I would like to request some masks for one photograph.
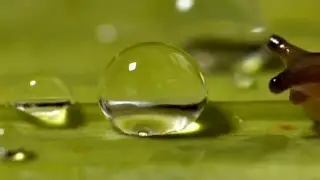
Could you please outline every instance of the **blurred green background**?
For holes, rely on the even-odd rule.
[[[4,163],[0,168],[0,179],[28,180],[47,179],[121,179],[225,179],[319,179],[319,142],[300,137],[308,128],[310,124],[302,111],[288,102],[274,100],[287,100],[287,93],[277,96],[270,93],[267,87],[269,79],[282,69],[279,59],[270,60],[279,65],[274,68],[260,68],[252,73],[243,74],[256,82],[248,88],[235,82],[235,71],[220,71],[216,68],[207,68],[218,61],[230,67],[246,61],[252,54],[261,53],[261,48],[270,34],[277,33],[297,45],[308,50],[320,51],[320,20],[319,13],[320,1],[314,0],[140,0],[0,0],[0,97],[0,104],[12,98],[7,88],[13,86],[21,80],[32,79],[32,74],[44,73],[53,75],[66,82],[76,100],[96,104],[84,104],[80,114],[87,123],[84,127],[68,130],[50,130],[31,125],[9,108],[0,108],[1,116],[0,126],[2,131],[0,146],[7,148],[25,147],[39,155],[39,159],[29,164]],[[210,122],[209,126],[215,135],[207,138],[164,140],[155,141],[124,136],[116,133],[97,107],[97,81],[103,69],[116,53],[126,47],[144,41],[158,41],[171,43],[188,51],[203,65],[207,82],[210,100],[223,102],[211,103],[201,116],[198,121]],[[234,134],[216,137],[227,133],[229,113],[241,128]],[[56,91],[50,85],[41,90],[50,93]],[[257,55],[257,62],[265,59]],[[24,90],[25,86],[19,86],[15,88]],[[238,103],[233,101],[256,101]]]
[[[294,43],[309,50],[320,50],[320,18],[318,14],[319,1],[315,0],[296,1],[286,0],[193,0],[137,0],[133,2],[126,0],[21,0],[2,0],[0,4],[0,59],[2,63],[0,67],[0,73],[2,81],[4,87],[16,82],[22,76],[35,73],[43,73],[55,75],[66,82],[76,98],[81,101],[93,101],[96,97],[95,87],[99,76],[105,66],[115,53],[130,45],[145,41],[155,41],[168,42],[183,48],[192,46],[195,41],[210,41],[208,46],[214,46],[213,54],[222,54],[222,59],[231,52],[237,52],[230,58],[236,60],[258,48],[271,33],[278,33]],[[233,81],[230,73],[210,77],[208,81],[211,99],[220,100],[247,100],[253,97],[252,93],[256,93],[256,100],[265,100],[282,99],[286,96],[274,96],[269,93],[265,85],[272,74],[257,74],[258,84],[260,84],[254,92],[240,91],[232,85]],[[225,86],[216,86],[220,81],[227,82]],[[229,50],[230,46],[237,44],[236,50]],[[2,96],[6,96],[6,92],[1,92]],[[0,97],[1,100],[7,97]]]

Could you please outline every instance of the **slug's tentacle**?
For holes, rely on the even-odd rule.
[[[271,92],[276,93],[280,93],[294,86],[302,85],[310,83],[320,83],[320,65],[315,65],[317,66],[308,66],[304,68],[296,69],[292,69],[288,68],[271,79],[269,83],[269,88]]]
[[[288,42],[288,41],[281,37],[275,34],[270,36],[268,41],[267,46],[268,49],[282,58],[286,67],[289,67],[296,63],[294,59],[298,56],[309,53],[309,52],[298,47]]]

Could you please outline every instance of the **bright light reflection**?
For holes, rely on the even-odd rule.
[[[153,104],[152,102],[147,102],[131,101],[108,101],[108,104],[111,105],[133,105],[141,107],[145,106],[149,106]]]
[[[264,31],[266,29],[262,27],[255,27],[257,28],[253,28],[251,31],[251,32],[256,33],[260,33]]]
[[[62,109],[60,110],[45,111],[33,112],[31,113],[32,115],[37,117],[45,121],[47,121],[47,123],[54,124],[63,124],[65,123],[66,115],[67,114],[66,109]]]
[[[185,12],[191,9],[194,4],[194,0],[176,0],[176,7],[179,11],[184,12]]]
[[[21,152],[19,152],[14,156],[13,160],[17,161],[21,161],[21,160],[25,159],[25,154]]]
[[[190,133],[194,132],[199,131],[201,127],[200,124],[196,123],[197,122],[193,122],[191,123],[184,129],[178,132],[177,133],[177,134],[186,133]]]
[[[34,110],[26,108],[20,106],[16,108],[27,113],[29,113],[34,116],[47,123],[54,125],[61,125],[65,123],[66,122],[67,114],[67,109],[65,108],[58,110],[40,110],[32,112]]]
[[[281,43],[276,39],[274,38],[270,38],[270,42],[271,41],[276,44],[277,44]]]
[[[129,71],[134,71],[136,68],[136,62],[133,62],[129,64]]]
[[[39,115],[47,117],[50,117],[59,115],[61,112],[61,110],[52,110],[54,111],[49,111],[37,112],[31,113],[34,115]]]
[[[144,137],[148,136],[148,133],[144,132],[139,132],[138,135],[142,137]]]
[[[174,123],[174,127],[175,131],[179,131],[178,132],[182,131],[188,122],[188,119],[184,117],[180,117],[179,120],[175,121],[177,123]]]
[[[4,135],[5,131],[3,128],[0,128],[0,136]]]
[[[31,87],[32,86],[36,85],[37,82],[35,80],[31,80],[29,83]]]

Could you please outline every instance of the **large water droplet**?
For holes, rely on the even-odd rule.
[[[197,62],[190,56],[181,50],[173,46],[166,44],[153,42],[155,43],[141,43],[125,49],[114,57],[103,73],[100,83],[100,97],[99,104],[105,116],[111,120],[114,126],[125,134],[138,135],[145,131],[148,136],[157,135],[162,135],[183,130],[187,125],[196,120],[202,111],[207,101],[207,92],[204,80]]]

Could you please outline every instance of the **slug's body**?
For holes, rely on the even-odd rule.
[[[284,39],[276,35],[274,35],[269,38],[268,49],[280,57],[283,61],[285,65],[285,69],[277,75],[270,80],[269,84],[269,88],[271,92],[278,94],[288,90],[290,91],[289,99],[293,104],[302,106],[307,115],[314,123],[313,129],[315,130],[318,135],[320,135],[320,53],[315,53],[306,51],[291,44]]]

